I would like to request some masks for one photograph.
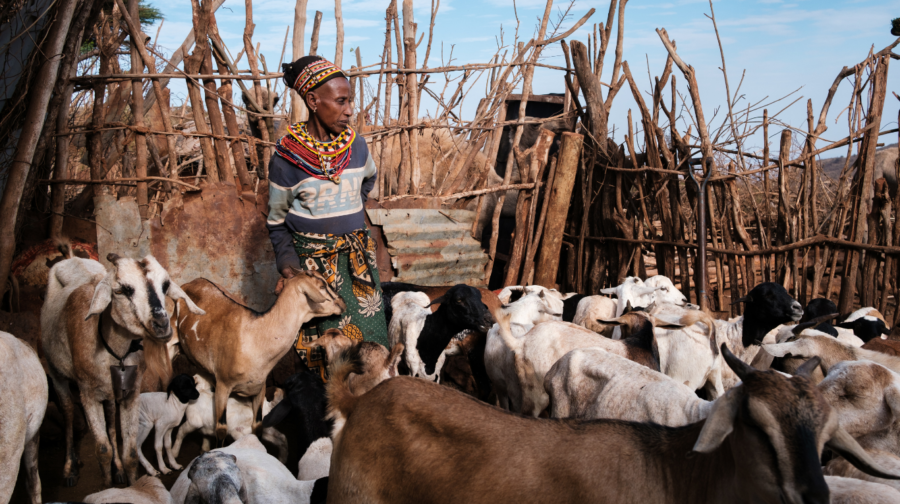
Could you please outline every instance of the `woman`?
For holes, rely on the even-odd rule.
[[[330,328],[340,328],[350,339],[374,341],[387,346],[387,330],[382,304],[382,295],[375,258],[375,244],[365,224],[363,204],[377,179],[377,170],[366,143],[349,125],[353,110],[348,79],[338,67],[320,57],[308,56],[283,66],[285,84],[300,94],[310,113],[310,120],[292,125],[286,135],[278,140],[269,168],[269,210],[267,225],[276,255],[276,263],[282,277],[276,290],[281,290],[283,279],[293,277],[295,270],[314,270],[320,272],[345,301],[348,306],[344,314],[312,321],[304,327],[296,349],[305,354],[311,367],[321,367],[320,356],[309,354],[307,344]]]

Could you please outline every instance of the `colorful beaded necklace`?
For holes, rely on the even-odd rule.
[[[329,180],[336,184],[340,184],[340,175],[349,164],[351,156],[351,146],[356,137],[355,131],[349,126],[330,142],[319,142],[307,132],[307,122],[298,122],[288,128],[288,134],[283,136],[276,144],[276,153],[282,157],[303,170],[311,176],[321,180]]]

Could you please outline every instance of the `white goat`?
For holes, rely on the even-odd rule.
[[[0,502],[8,502],[14,490],[21,461],[24,466],[29,497],[32,504],[41,503],[41,483],[38,471],[39,430],[45,414],[48,400],[48,385],[46,375],[35,351],[23,341],[8,333],[0,331]]]
[[[446,358],[446,354],[442,353],[438,358],[434,373],[430,374],[425,373],[425,366],[416,350],[416,344],[424,326],[426,317],[432,313],[429,308],[431,301],[427,294],[420,292],[400,292],[394,296],[391,302],[393,313],[389,327],[389,338],[391,347],[398,343],[404,343],[404,359],[412,376],[418,376],[435,382],[440,375],[440,371]]]
[[[236,493],[247,497],[241,501],[245,504],[289,504],[308,503],[316,481],[298,481],[284,465],[266,452],[265,448],[255,436],[249,434],[227,447],[214,450],[193,460],[187,470],[183,471],[172,487],[171,492],[175,504],[198,502],[212,502],[206,491],[216,487],[211,482],[223,476],[234,483]],[[206,458],[214,459],[223,456],[219,454],[232,455],[234,465],[227,471],[218,472],[215,467],[208,471],[204,466],[195,469],[194,465],[203,465]]]
[[[617,307],[616,301],[608,297],[600,295],[596,295],[586,297],[580,300],[577,306],[575,315],[572,322],[577,325],[580,325],[598,333],[604,333],[608,326],[597,321],[600,320],[608,320],[616,317]]]
[[[823,371],[827,374],[832,367],[843,361],[865,360],[878,363],[895,372],[900,373],[900,358],[876,351],[856,347],[843,342],[828,335],[807,335],[801,334],[793,340],[782,343],[764,345],[766,352],[775,357],[781,357],[790,356],[806,358],[817,356],[821,358]]]
[[[484,360],[485,367],[500,406],[506,410],[520,411],[521,405],[521,390],[519,386],[515,364],[515,354],[499,334],[499,325],[495,323],[487,334],[485,347]],[[512,337],[520,339],[537,324],[554,320],[560,320],[559,312],[554,312],[547,302],[548,297],[541,294],[528,294],[500,309],[510,316],[510,329]]]
[[[164,463],[162,450],[165,444],[170,466],[177,471],[183,468],[175,459],[172,450],[171,431],[180,424],[190,401],[196,400],[199,396],[194,380],[186,375],[178,375],[171,380],[167,392],[149,392],[140,394],[140,406],[139,425],[137,441],[139,460],[149,474],[156,477],[159,473],[145,457],[141,448],[151,430],[155,430],[154,446],[160,473],[165,474],[171,472]]]
[[[569,352],[554,364],[544,377],[544,387],[551,400],[551,418],[597,419],[602,418],[654,423],[675,427],[695,422],[707,417],[714,403],[700,399],[692,389],[658,372],[600,348],[583,348]]]
[[[87,504],[108,504],[118,503],[141,504],[173,504],[172,497],[158,477],[146,475],[136,481],[133,485],[126,488],[112,488],[91,494],[84,498],[83,502]]]
[[[184,437],[194,431],[200,430],[203,435],[202,448],[203,452],[210,451],[210,438],[216,435],[216,424],[214,416],[214,394],[212,384],[203,376],[198,374],[194,376],[199,397],[187,406],[185,413],[186,420],[179,429],[172,447],[175,458],[179,455]],[[227,435],[232,437],[236,441],[252,433],[252,409],[248,403],[233,397],[229,397],[226,410]],[[273,427],[262,428],[261,438],[275,446],[278,459],[283,463],[287,462],[288,448],[286,436]],[[262,405],[263,418],[284,398],[282,389],[277,389],[272,401],[265,400]]]
[[[325,437],[317,440],[312,443],[301,458],[298,464],[298,468],[297,479],[303,481],[313,481],[318,479],[327,477],[329,475],[331,458],[333,450],[333,443],[331,438]]]
[[[626,277],[622,284],[612,288],[601,289],[602,294],[617,296],[616,317],[621,316],[630,302],[633,307],[648,307],[655,303],[663,303],[683,306],[687,304],[687,298],[677,289],[669,278],[662,275],[656,275],[644,281],[636,277]]]

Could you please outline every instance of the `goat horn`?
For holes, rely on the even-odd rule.
[[[823,323],[827,322],[836,318],[840,314],[836,313],[824,315],[796,325],[792,328],[792,332],[794,335],[798,335],[804,330],[808,328],[813,328],[817,327]]]

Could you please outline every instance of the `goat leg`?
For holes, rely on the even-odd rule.
[[[92,391],[87,391],[81,393],[82,399],[82,403],[89,428],[93,435],[96,443],[95,450],[95,454],[98,460],[103,476],[103,485],[108,488],[112,486],[112,480],[111,465],[113,458],[113,453],[108,436],[104,414],[103,407],[100,402],[90,395]]]
[[[126,481],[126,477],[118,447],[117,433],[116,428],[116,417],[117,409],[115,400],[103,401],[103,406],[106,423],[106,428],[109,441],[111,447],[113,464],[115,471],[114,478],[116,484],[124,484]]]
[[[251,411],[252,409],[252,415],[251,432],[259,436],[258,428],[262,421],[262,412],[261,408],[262,404],[265,399],[265,387],[263,387],[257,395],[253,397]]]
[[[140,416],[140,410],[139,393],[133,390],[120,404],[120,409],[122,432],[122,441],[125,466],[125,473],[127,476],[129,485],[133,485],[137,481],[138,465],[138,457],[137,432]],[[138,374],[136,383],[141,383],[142,376]]]
[[[192,432],[197,429],[190,422],[186,422],[180,426],[173,445],[171,450],[175,457],[177,458],[180,453],[180,451],[184,437]]]
[[[144,442],[148,436],[150,431],[153,427],[153,425],[140,422],[139,426],[139,430],[137,438],[138,454],[139,462],[150,476],[158,476],[159,473],[146,458],[143,453],[142,447]]]
[[[166,431],[165,429],[157,427],[155,431],[154,448],[156,452],[159,469],[162,474],[169,474],[171,471],[166,467],[163,456],[163,442]]]
[[[49,369],[49,375],[59,401],[58,405],[61,409],[64,417],[66,448],[66,459],[63,471],[64,483],[66,487],[74,487],[77,483],[79,475],[79,467],[78,458],[76,453],[73,432],[75,407],[72,395],[69,386],[68,381],[58,376],[51,366]]]
[[[22,460],[25,471],[27,484],[27,488],[31,502],[31,504],[39,504],[42,502],[41,497],[41,483],[38,470],[38,451],[40,435],[38,431],[29,442],[25,444]]]
[[[217,440],[217,445],[224,442],[227,432],[227,419],[226,415],[227,401],[232,391],[232,387],[221,383],[217,380],[217,387],[215,393],[215,414],[216,422],[215,433]]]
[[[165,433],[163,438],[166,451],[168,457],[169,465],[174,470],[180,470],[184,468],[178,463],[173,455],[172,444],[172,430],[175,428],[169,428]],[[159,464],[162,464],[161,460]]]

